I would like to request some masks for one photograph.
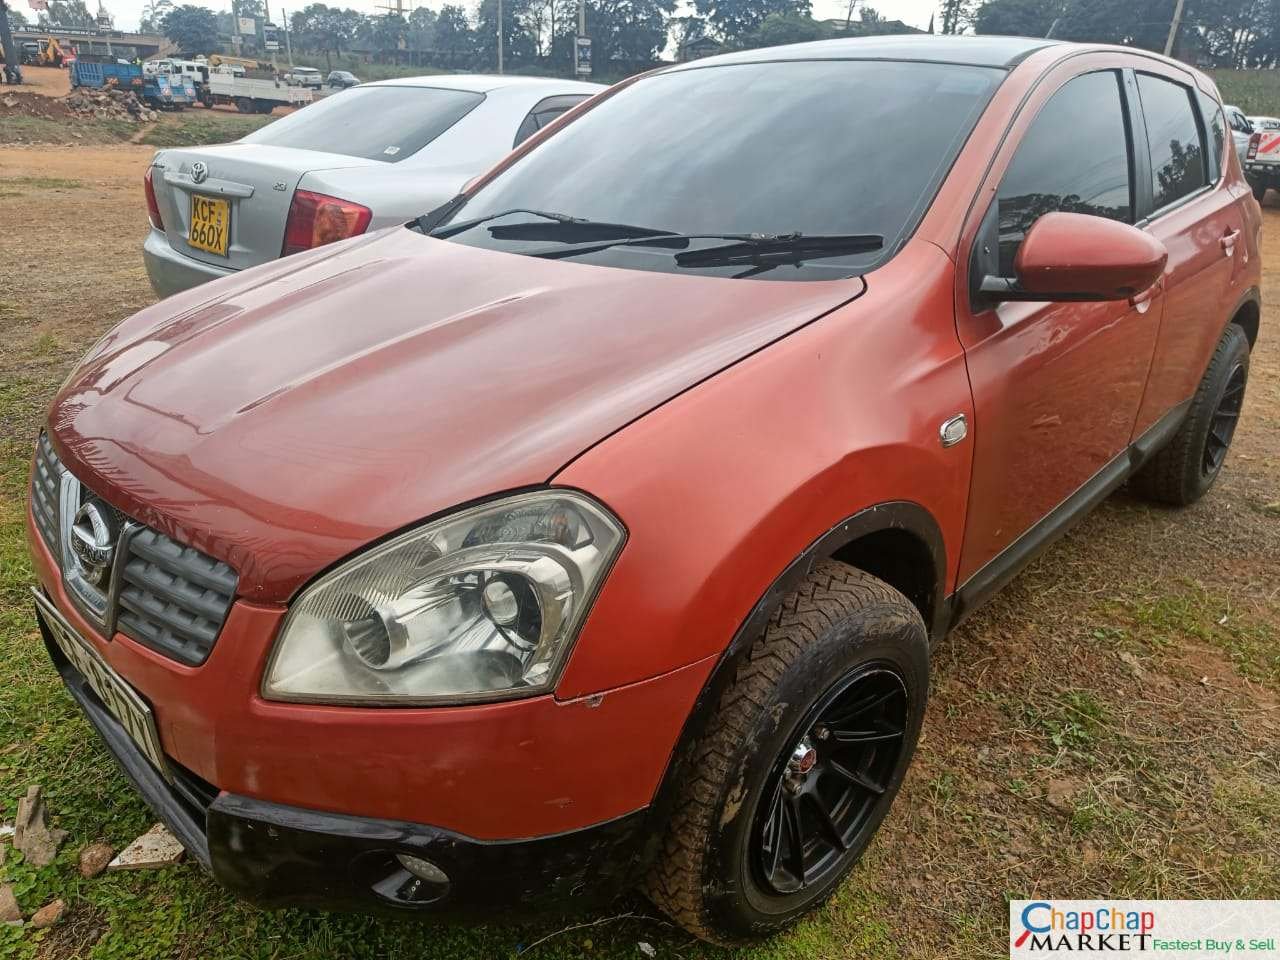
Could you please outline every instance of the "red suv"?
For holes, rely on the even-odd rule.
[[[128,319],[97,344],[55,397],[35,456],[28,521],[39,619],[56,668],[138,788],[198,860],[231,889],[272,904],[329,904],[447,914],[587,901],[636,885],[694,934],[726,943],[772,932],[827,897],[870,841],[900,786],[925,716],[930,646],[1120,483],[1167,504],[1195,501],[1218,475],[1239,413],[1259,317],[1259,208],[1242,176],[1212,80],[1182,64],[1140,51],[1019,39],[931,37],[842,40],[741,53],[675,66],[612,88],[537,135],[462,196],[413,223],[293,256],[170,298]]]

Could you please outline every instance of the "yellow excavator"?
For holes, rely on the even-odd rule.
[[[68,56],[54,36],[40,38],[38,42],[38,48],[36,64],[42,66],[62,67]]]

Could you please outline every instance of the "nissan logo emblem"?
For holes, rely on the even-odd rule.
[[[202,183],[207,179],[208,173],[207,165],[202,161],[197,161],[193,163],[191,170],[191,176],[194,183]]]
[[[113,528],[106,511],[95,502],[86,502],[80,506],[75,516],[70,533],[70,548],[86,579],[101,586],[110,569],[115,550],[116,532]]]

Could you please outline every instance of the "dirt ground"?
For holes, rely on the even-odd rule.
[[[744,957],[1005,957],[1008,896],[1273,898],[1280,886],[1280,337],[1266,310],[1253,359],[1245,412],[1220,482],[1199,505],[1179,511],[1149,506],[1122,492],[1114,496],[937,649],[931,703],[917,759],[880,837],[831,906],[781,939]],[[106,148],[0,148],[0,445],[5,496],[0,504],[0,802],[6,820],[26,783],[41,782],[71,841],[54,867],[20,874],[22,907],[31,911],[55,895],[69,898],[71,920],[39,941],[0,929],[0,956],[10,942],[18,956],[258,956],[263,943],[277,956],[508,956],[557,927],[435,929],[314,914],[258,914],[234,903],[193,869],[81,883],[74,870],[74,849],[101,836],[119,846],[148,818],[78,717],[46,665],[27,610],[21,516],[27,457],[48,399],[77,357],[111,325],[152,300],[138,251],[147,226],[140,181],[152,148],[125,145]],[[539,947],[537,956],[635,957],[638,942],[653,943],[659,956],[721,956],[689,941],[635,899],[589,928],[568,932]],[[1264,303],[1280,303],[1280,254],[1265,262]],[[1280,208],[1265,213],[1264,250],[1280,250]]]

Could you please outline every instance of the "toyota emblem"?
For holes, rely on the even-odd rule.
[[[207,179],[208,173],[207,165],[202,161],[197,161],[193,163],[191,170],[191,176],[194,183],[202,183]]]

